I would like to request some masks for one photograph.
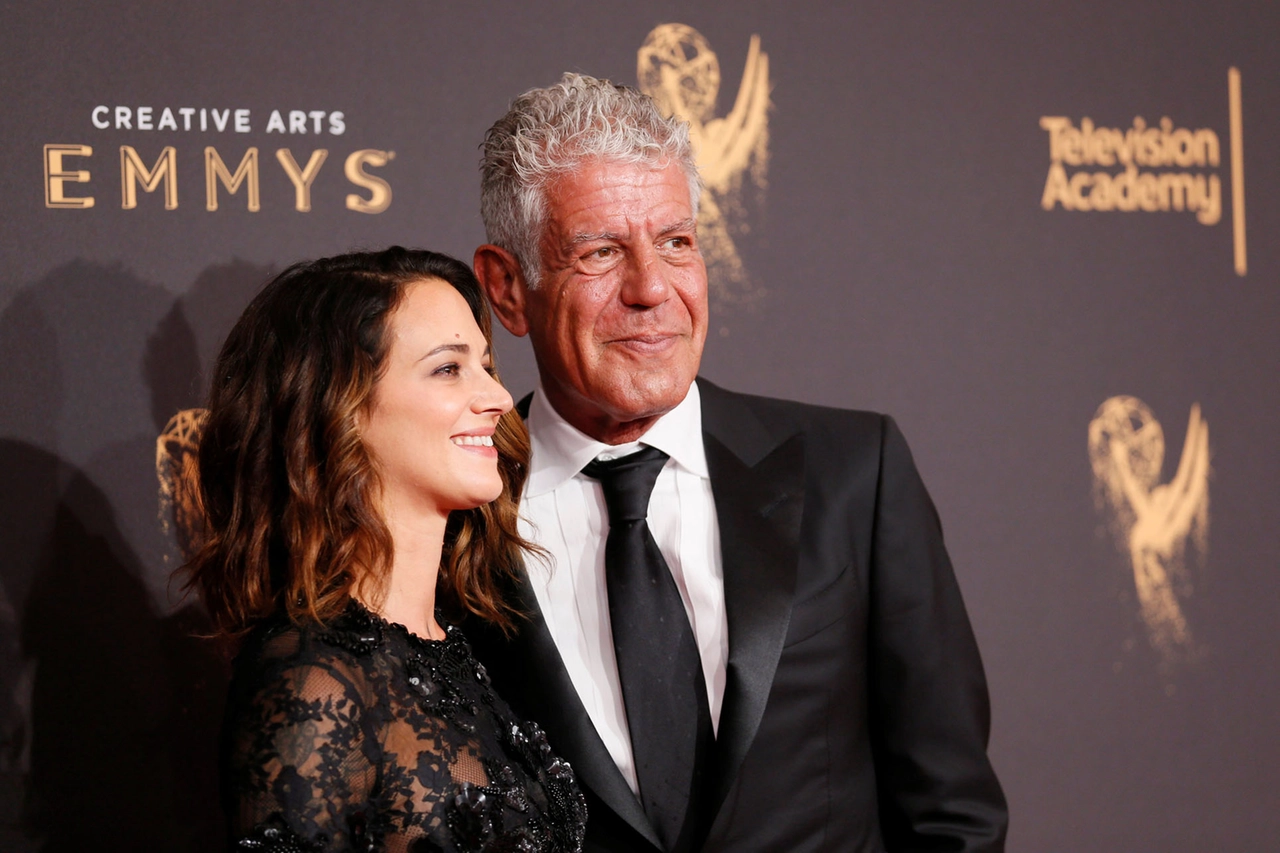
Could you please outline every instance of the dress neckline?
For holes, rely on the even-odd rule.
[[[401,623],[392,621],[368,608],[355,597],[351,597],[348,607],[348,611],[379,626],[385,631],[401,637],[411,644],[436,649],[442,648],[455,638],[457,629],[452,625],[442,620],[438,609],[435,615],[437,622],[446,633],[445,638],[439,640],[423,637],[409,629]]]

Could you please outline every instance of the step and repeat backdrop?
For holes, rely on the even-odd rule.
[[[1263,851],[1280,838],[1280,388],[1280,156],[1280,7],[1273,2],[825,3],[204,3],[177,0],[147,8],[111,3],[5,4],[0,42],[0,805],[0,847],[7,851],[216,850],[221,842],[213,750],[227,666],[201,641],[201,612],[173,581],[187,529],[181,475],[213,356],[243,306],[273,272],[298,259],[399,243],[469,257],[484,235],[478,211],[478,144],[517,94],[572,69],[638,86],[691,123],[707,188],[700,224],[712,283],[712,324],[703,374],[731,388],[825,404],[888,411],[902,424],[937,504],[989,674],[994,713],[991,753],[1011,801],[1011,851]],[[528,345],[505,335],[497,343],[502,375],[517,396],[534,384]]]

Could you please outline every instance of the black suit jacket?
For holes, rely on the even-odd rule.
[[[982,665],[945,548],[938,519],[901,435],[889,417],[736,394],[699,379],[706,450],[720,531],[729,640],[727,678],[717,740],[716,809],[704,851],[999,851],[1007,823],[1004,798],[986,754],[990,712]],[[659,847],[640,805],[614,764],[578,698],[532,594],[526,585],[515,591],[531,617],[511,640],[482,625],[467,629],[501,696],[545,728],[554,749],[572,763],[590,804],[587,850],[617,853],[654,853]]]

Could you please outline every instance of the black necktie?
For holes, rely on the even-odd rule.
[[[636,453],[608,462],[592,461],[582,471],[602,484],[610,522],[605,550],[606,582],[613,639],[642,803],[648,817],[667,851],[692,851],[700,841],[705,819],[704,795],[714,742],[704,677],[695,638],[676,584],[646,522],[652,488],[668,456],[655,448],[646,447]]]

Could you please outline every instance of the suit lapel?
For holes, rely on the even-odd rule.
[[[522,578],[515,597],[529,617],[514,640],[502,643],[502,651],[486,655],[486,666],[492,660],[501,692],[511,691],[511,698],[520,702],[521,711],[545,730],[555,752],[569,760],[580,780],[622,819],[656,847],[661,847],[642,807],[617,767],[595,729],[566,670],[529,583]]]
[[[799,433],[778,441],[742,398],[699,378],[704,439],[720,534],[729,643],[725,690],[718,730],[714,812],[719,810],[754,739],[767,701],[789,623],[794,589],[804,497],[804,439]],[[485,657],[503,670],[502,687],[522,703],[521,710],[544,727],[556,751],[571,762],[578,776],[610,809],[657,848],[661,847],[641,806],[614,763],[585,710],[560,657],[531,587],[525,580],[516,594],[529,618],[518,638]],[[528,396],[517,407],[527,416]]]
[[[526,577],[520,580],[512,595],[528,618],[515,639],[508,640],[492,630],[483,628],[488,655],[486,661],[503,693],[520,703],[520,711],[543,727],[554,750],[569,761],[582,783],[626,823],[659,850],[661,845],[637,798],[618,769],[585,709],[565,667],[532,588]],[[516,403],[516,410],[522,418],[527,419],[532,397],[531,392]]]
[[[770,691],[790,619],[798,557],[800,525],[803,513],[805,446],[802,434],[794,434],[780,442],[772,436],[742,399],[699,379],[703,405],[704,438],[720,533],[729,642],[726,682],[717,738],[716,810],[723,803],[757,731]]]

